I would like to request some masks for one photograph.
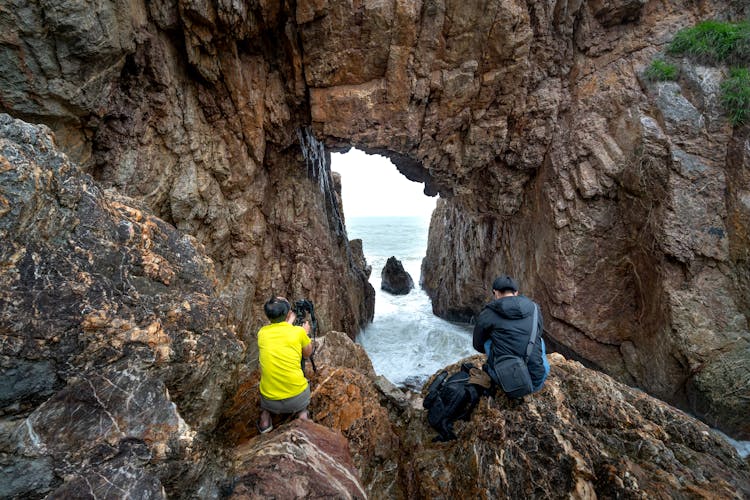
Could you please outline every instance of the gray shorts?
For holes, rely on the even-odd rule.
[[[260,408],[275,414],[281,414],[298,413],[306,410],[309,404],[311,396],[309,384],[304,391],[297,395],[292,397],[280,400],[272,400],[265,398],[261,393],[260,398]]]

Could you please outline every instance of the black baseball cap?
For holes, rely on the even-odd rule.
[[[518,292],[518,284],[514,279],[507,275],[503,275],[496,278],[493,282],[492,286],[493,290],[502,291],[510,290],[514,292]]]

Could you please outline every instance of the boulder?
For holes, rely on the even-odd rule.
[[[196,240],[157,218],[137,201],[103,190],[58,152],[47,127],[33,126],[0,114],[0,262],[0,434],[0,497],[105,495],[114,487],[124,495],[139,497],[189,496],[217,491],[219,454],[211,441],[233,372],[243,358],[244,346],[237,338],[223,302],[218,297],[213,263]]]
[[[234,450],[234,468],[237,472],[223,492],[227,498],[236,499],[265,498],[320,498],[363,499],[367,496],[359,480],[358,473],[353,465],[346,438],[341,433],[308,420],[295,419],[269,435],[264,435]]]
[[[388,257],[388,259],[381,273],[382,282],[381,283],[381,289],[395,295],[404,295],[409,293],[414,287],[414,282],[410,275],[403,267],[401,261],[397,260],[395,256]]]
[[[191,451],[211,463],[200,445],[180,447],[180,416],[199,440],[209,435],[224,385],[239,347],[229,333],[233,323],[246,343],[245,359],[254,362],[254,333],[263,322],[262,299],[274,291],[315,300],[323,328],[354,332],[370,318],[366,271],[354,265],[329,169],[328,150],[356,146],[391,157],[401,172],[441,196],[442,208],[434,213],[422,279],[437,314],[466,318],[479,311],[498,269],[515,274],[526,293],[541,302],[549,341],[625,382],[693,410],[734,435],[748,437],[739,416],[748,414],[747,356],[749,295],[748,127],[732,127],[718,99],[723,70],[685,63],[676,82],[649,83],[640,75],[678,30],[702,19],[747,17],[749,6],[738,1],[647,3],[638,0],[550,2],[346,2],[333,0],[289,2],[109,2],[94,9],[84,0],[63,0],[50,9],[43,1],[3,10],[0,101],[3,112],[40,121],[55,129],[59,145],[105,188],[35,171],[19,184],[38,183],[42,198],[17,198],[11,185],[0,200],[0,217],[13,221],[2,237],[2,369],[9,383],[1,385],[3,443],[17,442],[9,415],[24,419],[45,406],[58,410],[76,395],[87,401],[92,414],[117,369],[146,381],[138,397],[160,395],[147,416],[164,425],[153,440],[127,418],[126,429],[155,450],[149,460],[138,445],[129,449],[126,470],[150,485],[155,476],[170,494],[174,469],[182,471],[191,488],[214,469],[180,461]],[[39,473],[35,478],[0,482],[38,491],[58,486],[68,472],[63,451],[25,450],[11,460]],[[105,429],[102,450],[118,451],[117,430]],[[218,269],[185,285],[195,269],[208,268],[208,254]],[[184,285],[191,291],[179,300],[169,293]],[[2,176],[18,168],[6,155]],[[103,477],[119,486],[112,469]],[[38,132],[26,130],[23,140],[33,140]],[[55,398],[68,383],[79,385]],[[223,297],[204,292],[207,283]]]

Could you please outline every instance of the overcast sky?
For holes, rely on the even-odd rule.
[[[368,155],[361,151],[352,148],[348,153],[332,153],[332,170],[341,174],[342,194],[345,217],[378,216],[393,216],[397,215],[414,216],[429,216],[434,209],[437,197],[429,197],[423,194],[424,184],[410,181],[398,171],[396,167],[385,157],[378,155]]]

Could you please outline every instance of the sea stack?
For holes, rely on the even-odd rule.
[[[395,295],[404,295],[409,293],[414,286],[413,280],[407,271],[403,267],[402,263],[395,256],[391,256],[387,261],[381,273],[382,282],[381,289]]]

